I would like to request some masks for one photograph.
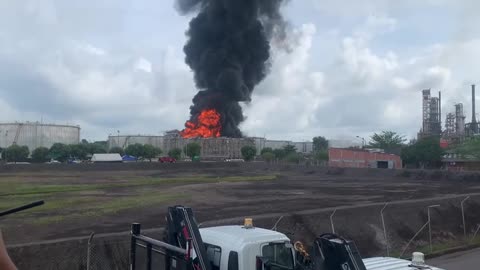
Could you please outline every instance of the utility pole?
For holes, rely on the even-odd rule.
[[[8,130],[6,130],[5,137],[5,147],[6,147],[4,151],[4,155],[5,163],[8,163],[7,155],[7,151],[8,147],[7,148],[8,142],[7,144],[8,136]]]
[[[431,205],[427,207],[428,224],[429,232],[429,238],[430,252],[432,253],[433,251],[432,240],[431,223],[430,208],[439,207],[441,206],[439,205]]]
[[[465,201],[469,199],[470,197],[471,196],[467,196],[466,198],[461,201],[461,207],[462,217],[464,233],[464,237],[466,240],[466,224],[465,220],[464,205]]]

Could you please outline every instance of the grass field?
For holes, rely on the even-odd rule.
[[[204,175],[200,176],[190,176],[174,178],[149,177],[143,176],[119,177],[112,177],[98,181],[76,181],[76,177],[59,178],[49,181],[37,181],[33,178],[27,177],[8,177],[0,179],[0,209],[7,209],[41,199],[46,201],[45,205],[16,215],[15,218],[21,218],[24,223],[37,224],[46,224],[62,222],[66,220],[109,215],[125,210],[144,207],[150,205],[182,199],[188,199],[189,194],[184,192],[180,193],[174,193],[164,190],[164,187],[175,185],[189,185],[199,183],[226,183],[273,180],[277,177],[273,175],[243,176],[234,176],[222,177]]]

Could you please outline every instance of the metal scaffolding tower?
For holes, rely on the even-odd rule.
[[[430,93],[430,89],[427,89],[422,91],[423,97],[423,101],[422,105],[423,108],[422,113],[423,123],[422,132],[427,134],[430,129],[429,124],[430,100],[431,96]]]
[[[451,113],[448,113],[446,117],[445,131],[445,135],[448,137],[451,137],[455,135],[456,126],[455,125],[455,114]]]
[[[423,98],[422,101],[422,112],[423,124],[421,132],[420,131],[419,137],[437,136],[441,135],[442,131],[441,122],[441,95],[440,91],[438,97],[432,97],[430,88],[422,91]]]
[[[461,136],[463,136],[465,133],[465,117],[463,109],[463,104],[461,103],[459,103],[455,105],[455,131],[456,135]]]

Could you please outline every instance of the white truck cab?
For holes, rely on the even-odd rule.
[[[210,262],[213,270],[250,270],[257,269],[258,257],[262,257],[268,259],[273,269],[289,269],[293,270],[295,267],[295,252],[289,238],[285,235],[275,231],[257,228],[247,224],[244,226],[227,226],[204,228],[200,228],[200,234],[205,245],[208,259]]]

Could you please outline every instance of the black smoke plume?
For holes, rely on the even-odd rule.
[[[195,122],[201,111],[212,108],[216,109],[221,115],[222,130],[220,135],[228,137],[242,137],[239,125],[244,119],[240,102],[249,102],[255,86],[263,80],[268,72],[270,53],[270,41],[280,41],[285,40],[285,22],[280,12],[280,8],[286,0],[176,0],[177,9],[183,14],[197,12],[196,16],[191,20],[187,34],[189,38],[184,50],[186,57],[186,62],[194,72],[196,86],[200,90],[193,99],[193,104],[190,108],[191,117],[190,121]]]

